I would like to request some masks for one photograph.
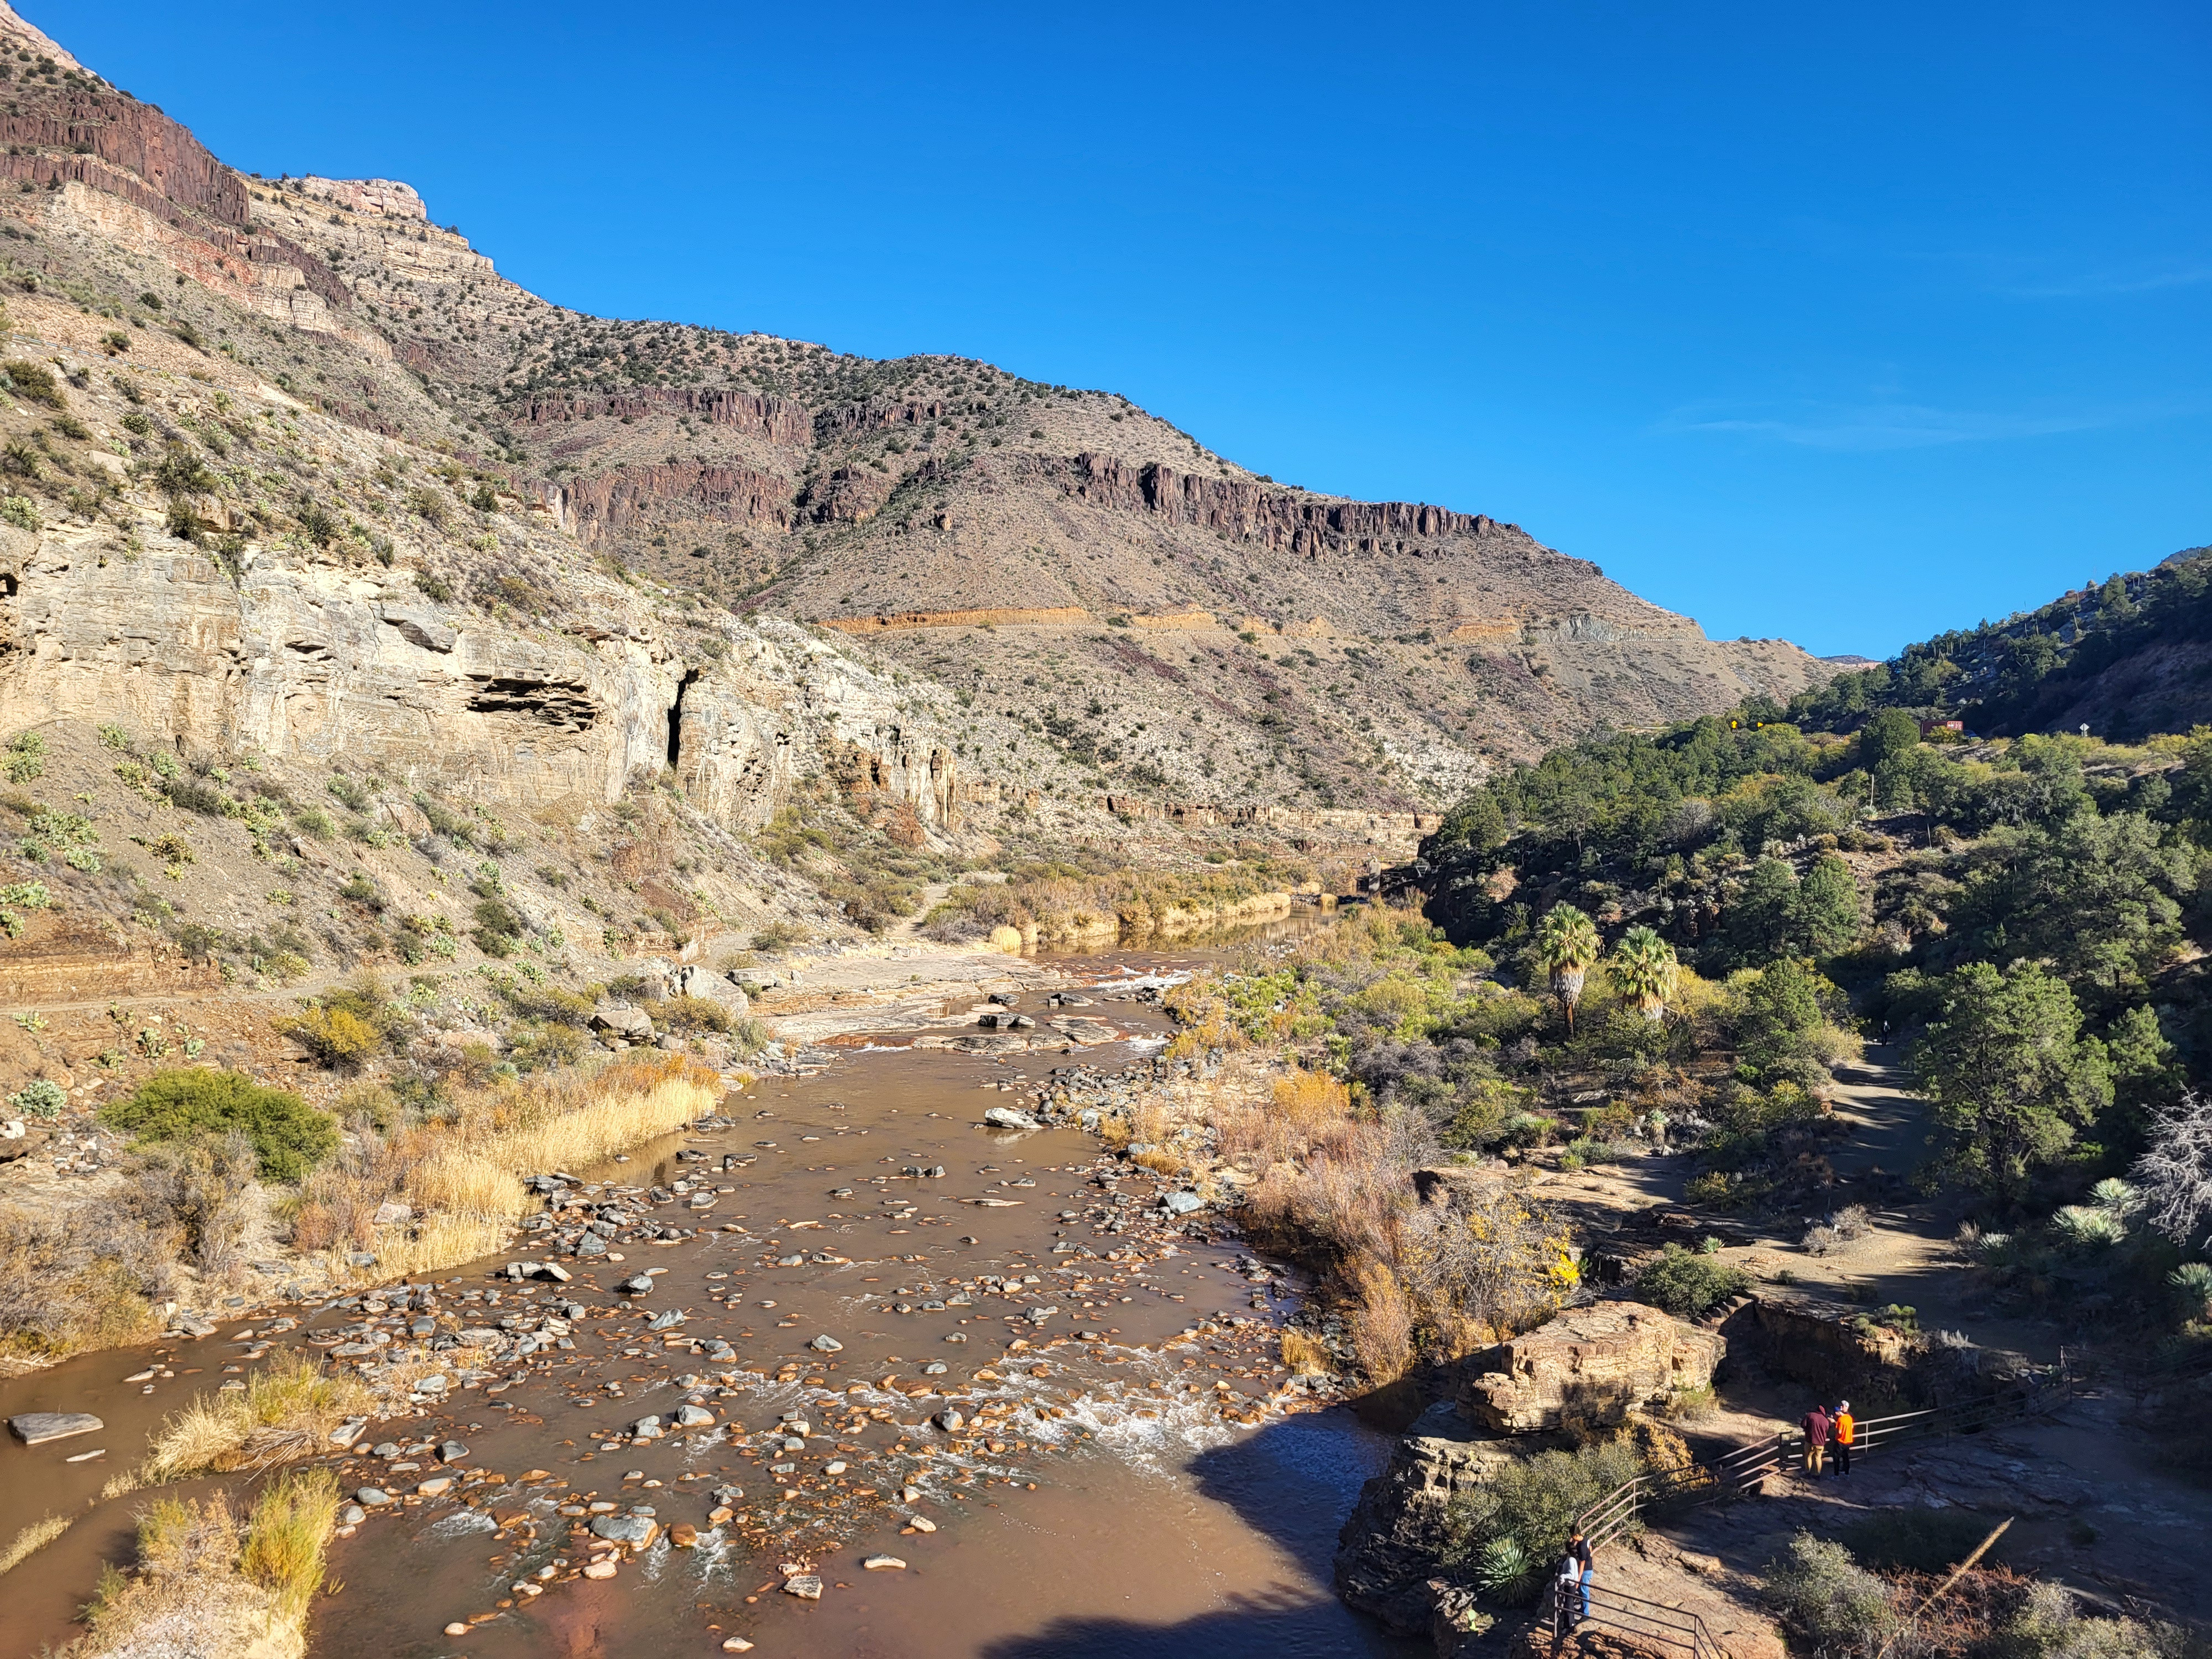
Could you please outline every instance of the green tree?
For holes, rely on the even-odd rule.
[[[1726,939],[1735,962],[1751,966],[1784,955],[1795,929],[1797,880],[1791,867],[1785,860],[1771,857],[1759,860],[1729,905],[1725,920]]]
[[[1918,720],[1899,708],[1878,709],[1869,720],[1859,735],[1858,748],[1860,766],[1871,772],[1881,765],[1910,756],[1921,744]]]
[[[2033,1172],[2065,1152],[2078,1128],[2112,1102],[2112,1087],[2105,1046],[2095,1038],[2080,1036],[2081,1011],[2067,985],[2034,962],[2022,960],[2000,970],[1986,962],[1968,963],[1942,981],[1940,1015],[1911,1053],[1911,1069],[1951,1139],[1950,1162],[1958,1171],[1985,1189],[2017,1200]]]
[[[1638,925],[1627,930],[1615,946],[1614,975],[1624,996],[1650,1020],[1661,1020],[1677,983],[1679,967],[1674,949],[1651,927]]]
[[[1830,853],[1819,858],[1797,886],[1790,908],[1791,942],[1814,957],[1829,957],[1849,947],[1857,939],[1861,924],[1860,897],[1856,882],[1846,860]]]
[[[1597,960],[1601,949],[1597,930],[1589,916],[1572,905],[1560,904],[1547,914],[1538,928],[1534,947],[1535,960],[1561,1003],[1570,1032],[1573,1029],[1575,1012],[1583,994],[1589,968]]]

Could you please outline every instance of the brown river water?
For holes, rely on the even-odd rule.
[[[723,1127],[674,1135],[577,1178],[586,1199],[619,1203],[623,1217],[696,1231],[674,1243],[621,1232],[603,1257],[557,1256],[532,1243],[363,1306],[284,1309],[301,1327],[270,1337],[270,1312],[225,1323],[214,1337],[89,1355],[0,1385],[0,1411],[90,1410],[104,1431],[34,1448],[0,1444],[0,1539],[48,1513],[78,1516],[63,1537],[0,1581],[0,1654],[31,1654],[70,1639],[105,1562],[128,1563],[142,1492],[100,1502],[102,1483],[135,1462],[161,1417],[284,1341],[362,1339],[370,1322],[405,1346],[415,1319],[471,1328],[520,1317],[546,1346],[369,1426],[338,1468],[343,1488],[392,1494],[331,1544],[330,1594],[313,1606],[309,1650],[322,1659],[574,1659],[717,1653],[734,1636],[765,1656],[1374,1656],[1417,1652],[1341,1607],[1328,1587],[1336,1529],[1391,1441],[1282,1370],[1275,1333],[1295,1306],[1295,1273],[1255,1259],[1211,1211],[1186,1223],[1159,1212],[1160,1182],[1072,1127],[1012,1133],[979,1127],[988,1105],[1026,1106],[1057,1068],[1150,1066],[1163,1023],[1115,979],[1192,963],[1200,953],[1073,960],[1064,965],[1127,1042],[994,1056],[903,1046],[904,1037],[842,1052],[813,1076],[770,1076],[723,1099]],[[612,1577],[585,1578],[593,1518],[646,1511],[655,1533],[645,1547],[608,1553]],[[567,1285],[510,1279],[506,1262],[554,1259],[574,1273]],[[819,1577],[819,1601],[784,1594],[787,1568]],[[670,1424],[658,1438],[629,1437],[648,1414]],[[863,1570],[870,1554],[896,1556],[904,1570]],[[617,1288],[650,1268],[648,1292]]]

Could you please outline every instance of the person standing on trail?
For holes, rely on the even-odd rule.
[[[1805,1472],[1811,1478],[1818,1479],[1823,1472],[1823,1456],[1829,1435],[1830,1420],[1824,1408],[1816,1403],[1802,1420],[1801,1426],[1805,1437]]]
[[[1850,1456],[1856,1434],[1856,1425],[1848,1401],[1841,1401],[1830,1418],[1828,1440],[1837,1476],[1847,1477],[1850,1470]]]
[[[1574,1573],[1579,1590],[1579,1609],[1577,1622],[1588,1620],[1590,1614],[1590,1599],[1594,1571],[1594,1555],[1578,1524],[1574,1529],[1568,1544],[1566,1561],[1563,1569],[1563,1577],[1569,1570]]]

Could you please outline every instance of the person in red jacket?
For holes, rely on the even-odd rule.
[[[1819,1478],[1823,1471],[1823,1458],[1829,1436],[1830,1420],[1824,1408],[1816,1403],[1800,1423],[1805,1437],[1805,1471],[1811,1478]]]

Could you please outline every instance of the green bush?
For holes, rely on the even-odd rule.
[[[659,1024],[677,1030],[726,1034],[732,1030],[734,1021],[727,1007],[711,998],[680,994],[663,1000],[656,1011]]]
[[[143,1141],[162,1141],[213,1132],[241,1131],[252,1144],[264,1178],[295,1182],[336,1150],[339,1138],[335,1123],[291,1092],[264,1085],[236,1072],[194,1068],[161,1071],[146,1080],[133,1095],[109,1103],[100,1114],[103,1121]]]
[[[1808,1647],[1834,1655],[1871,1656],[1878,1652],[1899,1630],[1900,1620],[1892,1607],[1887,1586],[1876,1576],[1856,1565],[1845,1545],[1800,1532],[1791,1541],[1786,1559],[1769,1565],[1765,1591],[1786,1623],[1806,1639]]]
[[[1608,1443],[1585,1446],[1572,1452],[1547,1449],[1502,1467],[1486,1485],[1450,1505],[1446,1516],[1446,1556],[1449,1564],[1471,1573],[1486,1595],[1511,1606],[1533,1598],[1541,1587],[1546,1569],[1563,1554],[1576,1517],[1602,1497],[1644,1472],[1644,1464],[1632,1441],[1625,1437]]]
[[[38,732],[27,731],[17,735],[7,746],[6,775],[9,781],[19,783],[30,781],[41,776],[44,771],[43,758],[46,752],[44,737]]]
[[[1692,1253],[1679,1244],[1668,1243],[1660,1257],[1648,1263],[1637,1277],[1638,1294],[1665,1310],[1680,1316],[1694,1317],[1749,1289],[1748,1276],[1741,1270],[1723,1264],[1706,1255]]]

